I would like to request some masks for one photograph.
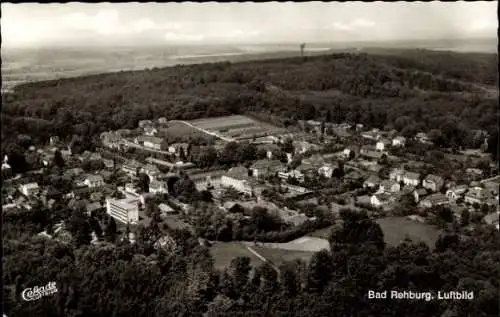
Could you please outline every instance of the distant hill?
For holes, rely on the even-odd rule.
[[[43,140],[53,133],[69,137],[74,134],[92,136],[109,129],[132,128],[142,119],[165,116],[171,119],[193,119],[201,117],[245,113],[257,114],[284,126],[292,124],[300,119],[359,122],[368,126],[394,128],[407,135],[419,131],[449,127],[449,134],[475,129],[496,130],[497,114],[497,94],[493,95],[497,81],[497,56],[493,54],[471,54],[417,50],[394,50],[372,51],[367,52],[322,54],[317,56],[287,57],[287,52],[266,53],[265,59],[235,63],[225,62],[185,65],[136,71],[126,71],[18,85],[13,94],[3,95],[3,147],[16,133],[24,133]],[[265,89],[269,84],[279,88],[280,94]],[[467,142],[458,135],[450,138],[459,143]]]

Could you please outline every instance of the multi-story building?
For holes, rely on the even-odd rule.
[[[129,197],[124,199],[114,199],[108,198],[106,201],[106,212],[111,216],[117,220],[123,223],[129,223],[134,224],[138,222],[139,218],[139,198],[133,197]]]

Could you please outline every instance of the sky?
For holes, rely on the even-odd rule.
[[[1,30],[3,48],[69,45],[106,45],[219,44],[244,43],[248,44],[269,43],[375,41],[425,39],[470,38],[496,38],[498,25],[497,14],[497,1],[459,2],[365,2],[251,3],[113,3],[92,4],[88,3],[38,4],[34,3],[18,4],[2,3]]]

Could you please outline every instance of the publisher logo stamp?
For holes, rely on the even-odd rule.
[[[37,300],[45,296],[51,295],[57,292],[58,291],[55,282],[49,282],[47,285],[43,286],[36,286],[32,288],[27,288],[23,291],[21,295],[24,301],[32,301]]]

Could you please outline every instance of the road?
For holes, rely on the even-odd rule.
[[[214,136],[222,140],[228,142],[232,142],[237,140],[230,138],[221,135],[217,133],[200,128],[186,121],[180,120],[172,120],[169,122],[175,122],[182,123],[191,127],[197,130],[206,134]]]

